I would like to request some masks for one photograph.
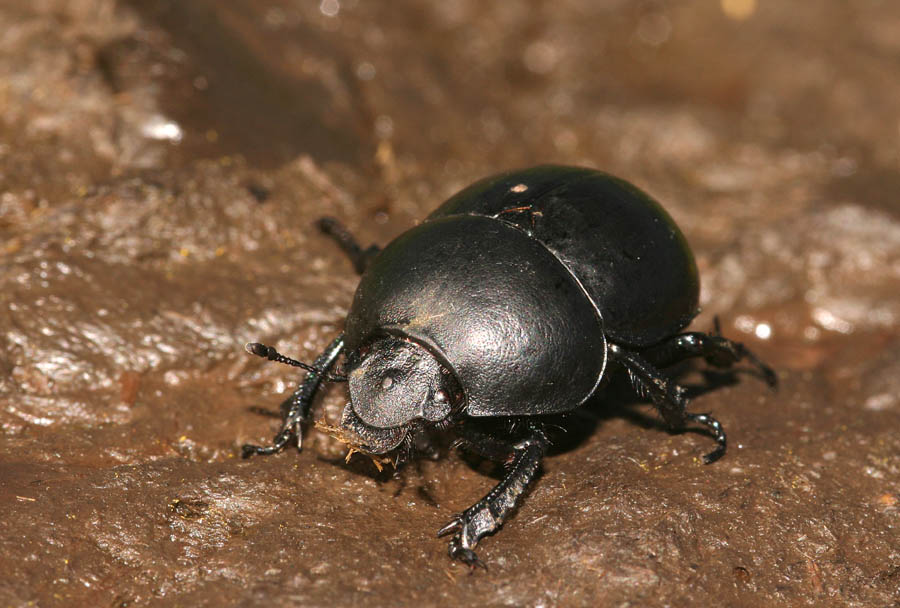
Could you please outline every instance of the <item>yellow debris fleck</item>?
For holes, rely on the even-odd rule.
[[[897,505],[898,499],[894,494],[889,493],[885,493],[878,497],[878,503],[883,506],[888,507],[893,507]]]
[[[720,5],[723,12],[728,18],[739,21],[745,20],[752,16],[756,11],[757,7],[757,0],[720,0]]]

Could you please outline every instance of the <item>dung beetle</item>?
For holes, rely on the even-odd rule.
[[[668,426],[677,431],[694,422],[707,427],[718,446],[704,457],[706,464],[718,460],[726,451],[725,429],[712,415],[686,412],[685,390],[660,369],[692,357],[702,357],[711,365],[727,368],[744,358],[757,367],[771,386],[776,374],[741,344],[715,334],[682,331],[698,312],[699,277],[691,249],[673,220],[657,202],[628,182],[591,169],[543,165],[486,178],[462,190],[382,250],[375,246],[363,249],[335,219],[320,220],[320,227],[338,241],[362,276],[343,330],[310,367],[259,343],[247,344],[250,353],[308,369],[305,379],[283,405],[284,426],[268,447],[244,445],[243,455],[277,453],[293,438],[300,447],[302,423],[307,419],[312,399],[323,380],[348,381],[350,400],[343,412],[339,430],[354,439],[353,448],[375,455],[414,445],[416,437],[430,429],[454,431],[462,448],[507,465],[505,476],[489,493],[442,528],[437,535],[451,534],[449,555],[471,566],[482,565],[473,550],[481,538],[498,530],[538,472],[549,441],[542,416],[574,410],[594,395],[609,374],[625,371],[636,393],[651,400]],[[330,373],[341,354],[345,356],[344,375]]]

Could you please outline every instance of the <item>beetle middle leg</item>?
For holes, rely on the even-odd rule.
[[[723,427],[717,420],[707,413],[697,414],[686,412],[687,399],[684,395],[684,388],[655,367],[641,355],[624,349],[614,344],[609,344],[610,356],[627,370],[635,390],[643,396],[650,398],[668,425],[673,429],[679,430],[685,428],[688,422],[697,422],[704,425],[711,430],[718,445],[717,449],[703,456],[704,463],[710,464],[721,458],[725,453],[727,446],[727,438]]]
[[[362,274],[368,265],[369,261],[381,250],[378,246],[374,244],[365,249],[360,246],[358,241],[349,231],[345,226],[336,219],[331,217],[323,217],[318,220],[317,224],[320,230],[325,234],[335,240],[350,260],[358,274]]]
[[[460,560],[473,568],[477,566],[485,567],[474,552],[474,548],[481,538],[497,531],[515,507],[529,485],[537,476],[548,441],[540,425],[529,421],[526,433],[521,441],[502,439],[482,431],[471,421],[466,421],[459,430],[461,446],[491,460],[510,462],[504,477],[489,493],[476,503],[458,515],[438,532],[438,537],[453,533],[448,549],[451,558]]]
[[[305,378],[292,395],[282,402],[280,410],[284,413],[284,419],[281,430],[274,438],[271,445],[265,447],[249,444],[242,445],[242,457],[246,458],[254,454],[266,455],[276,453],[283,449],[292,437],[296,437],[298,450],[302,448],[302,425],[308,416],[312,401],[328,371],[332,368],[344,349],[344,335],[340,334],[314,362],[312,367],[322,372],[309,371]]]

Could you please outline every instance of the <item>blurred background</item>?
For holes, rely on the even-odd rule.
[[[359,0],[6,0],[0,7],[0,501],[0,601],[8,605],[450,605],[894,605],[900,597],[900,105],[900,4],[886,0],[815,4],[749,0],[690,1],[366,2]],[[478,549],[491,570],[473,574],[448,560],[434,531],[490,488],[498,472],[450,453],[392,476],[359,459],[344,465],[341,447],[311,431],[304,452],[240,461],[239,445],[267,440],[278,428],[277,405],[298,381],[292,370],[248,359],[242,343],[259,339],[308,362],[339,332],[357,280],[348,261],[312,225],[322,215],[338,216],[365,242],[385,244],[463,186],[493,172],[549,162],[596,167],[630,180],[663,202],[692,243],[702,273],[702,311],[692,328],[709,331],[717,314],[726,335],[749,345],[779,372],[782,387],[774,394],[752,373],[704,374],[700,365],[676,370],[697,395],[691,409],[714,412],[730,433],[729,455],[709,468],[698,463],[711,441],[704,433],[669,434],[649,409],[613,393],[559,423],[567,432],[517,516]],[[328,389],[317,415],[335,421],[347,395],[339,385]]]

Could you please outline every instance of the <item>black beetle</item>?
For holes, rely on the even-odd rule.
[[[666,423],[677,431],[693,421],[708,427],[719,445],[703,459],[713,463],[726,452],[726,436],[721,424],[708,414],[687,413],[684,389],[659,370],[687,358],[703,356],[712,366],[727,367],[744,358],[758,367],[772,386],[776,374],[740,344],[715,334],[682,331],[698,312],[699,277],[693,256],[682,233],[664,209],[646,194],[625,181],[594,170],[560,166],[544,166],[492,176],[464,189],[382,250],[374,246],[364,250],[335,220],[322,220],[319,225],[339,242],[362,276],[343,331],[310,366],[294,361],[261,344],[248,344],[250,353],[306,368],[310,372],[285,404],[285,423],[270,447],[244,446],[244,456],[277,452],[294,437],[300,445],[302,426],[321,380],[348,380],[350,399],[341,419],[341,431],[355,438],[356,449],[380,455],[413,442],[413,436],[427,428],[454,429],[463,447],[485,457],[510,463],[505,476],[487,495],[440,530],[439,535],[452,533],[449,555],[472,566],[480,564],[473,550],[481,538],[497,530],[535,477],[549,442],[539,415],[572,411],[590,398],[613,369],[626,370],[635,391],[653,401]],[[345,354],[345,376],[329,373],[341,354]],[[488,425],[485,417],[506,417],[516,424]]]

